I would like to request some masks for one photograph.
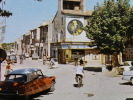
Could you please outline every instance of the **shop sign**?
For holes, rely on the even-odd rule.
[[[91,48],[89,46],[85,45],[72,45],[71,48],[76,48],[80,49],[78,48],[82,49],[87,48]]]
[[[68,49],[68,45],[62,45],[62,49]]]

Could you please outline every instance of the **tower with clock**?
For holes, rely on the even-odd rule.
[[[87,20],[90,16],[91,18],[92,11],[86,11],[86,0],[58,0],[58,10],[53,20],[53,36],[52,40],[53,42],[51,46],[51,56],[56,58],[57,56],[59,64],[60,63],[65,63],[73,61],[75,57],[78,57],[80,59],[82,58],[85,62],[89,62],[87,60],[91,61],[92,59],[93,58],[100,60],[100,58],[98,54],[99,51],[95,50],[92,49],[94,48],[89,46],[89,45],[91,42],[91,40],[87,38],[85,31],[84,32],[83,27],[87,24]],[[89,54],[93,53],[95,57],[91,57],[92,55]]]

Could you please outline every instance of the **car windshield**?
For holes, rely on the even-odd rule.
[[[17,57],[13,55],[9,57],[11,58],[9,59],[15,59]]]
[[[26,82],[26,80],[27,80],[25,75],[9,75],[6,77],[6,81],[16,81],[19,82],[17,81],[22,82]]]

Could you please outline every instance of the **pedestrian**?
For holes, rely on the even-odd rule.
[[[50,65],[54,65],[55,64],[53,58],[51,56],[50,61]]]
[[[24,59],[23,55],[20,55],[19,59],[20,57],[20,64],[24,63],[23,62],[23,58]]]
[[[5,76],[6,76],[12,71],[14,70],[11,69],[10,62],[7,62],[5,73],[4,77]]]
[[[80,64],[84,62],[81,57],[80,62]]]
[[[75,63],[75,66],[78,66],[78,60],[77,55],[74,59]]]
[[[43,55],[43,65],[45,65],[47,60],[47,59],[46,55]]]

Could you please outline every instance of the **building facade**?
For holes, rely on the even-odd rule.
[[[82,58],[86,63],[90,65],[96,63],[100,65],[103,64],[107,63],[111,61],[111,56],[109,55],[104,55],[99,53],[99,50],[96,49],[96,46],[93,46],[93,41],[87,38],[86,33],[83,29],[87,24],[87,19],[92,16],[92,11],[87,11],[86,8],[86,0],[58,0],[58,10],[56,14],[52,20],[46,21],[36,28],[31,30],[26,34],[24,34],[22,40],[18,42],[19,41],[16,42],[17,46],[15,47],[21,47],[21,53],[29,53],[32,58],[32,56],[35,52],[41,60],[45,56],[47,57],[58,58],[58,62],[63,64],[64,63],[70,62],[74,62],[74,58],[77,57],[80,59]]]
[[[91,64],[89,63],[94,63],[96,62],[100,64],[104,63],[104,59],[100,53],[99,55],[99,50],[94,49],[97,47],[92,46],[92,41],[86,37],[86,33],[84,32],[82,28],[87,24],[87,18],[91,17],[92,11],[86,11],[86,1],[84,0],[58,0],[58,10],[53,20],[53,30],[52,35],[53,35],[52,39],[51,48],[51,57],[58,58],[59,63],[62,63],[73,62],[75,57],[77,56],[80,60],[82,58],[86,63]]]

